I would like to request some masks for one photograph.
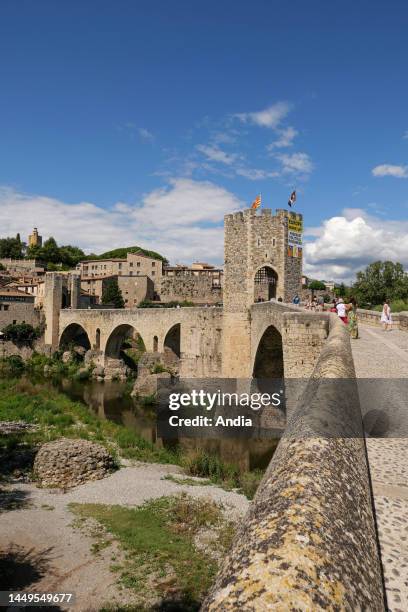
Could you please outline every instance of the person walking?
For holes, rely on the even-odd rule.
[[[346,308],[348,317],[348,329],[350,333],[350,337],[353,339],[358,339],[359,336],[358,333],[357,306],[356,300],[352,297],[351,297],[348,304]]]
[[[383,305],[383,308],[381,318],[381,322],[383,325],[383,331],[391,331],[392,329],[392,321],[391,308],[389,304],[389,300],[386,300]]]
[[[347,315],[346,306],[342,298],[340,297],[337,304],[336,310],[339,317],[343,322],[343,323],[347,325],[348,324],[348,320]]]

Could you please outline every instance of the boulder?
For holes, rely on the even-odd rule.
[[[170,384],[172,380],[171,374],[167,372],[161,372],[163,373],[152,374],[148,374],[142,377],[138,377],[133,388],[131,395],[134,396],[150,396],[156,394],[158,389],[158,385]]]
[[[96,378],[103,378],[104,376],[104,370],[103,366],[99,365],[97,365],[93,370],[93,376]]]
[[[39,485],[43,487],[49,487],[70,488],[88,481],[98,480],[108,475],[114,468],[114,461],[112,457],[104,447],[96,443],[80,439],[69,439],[63,438],[52,442],[44,444],[37,453],[34,463],[33,470],[34,477],[38,480]]]
[[[63,363],[67,363],[71,361],[73,357],[71,351],[64,351],[61,358]]]

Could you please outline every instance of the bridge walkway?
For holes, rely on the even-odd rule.
[[[408,335],[405,331],[393,330],[385,333],[382,329],[359,325],[360,338],[351,342],[365,424],[371,431],[371,437],[367,437],[367,447],[370,471],[373,486],[375,510],[378,528],[388,606],[393,612],[402,612],[408,610],[408,357]]]

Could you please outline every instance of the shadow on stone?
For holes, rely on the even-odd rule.
[[[385,437],[390,427],[390,420],[388,415],[384,411],[375,409],[366,413],[363,418],[363,422],[364,430],[367,435],[371,437]]]

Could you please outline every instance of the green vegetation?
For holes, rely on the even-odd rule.
[[[20,236],[18,233],[15,238],[9,237],[4,238],[0,239],[0,258],[7,258],[18,259],[23,258],[24,254],[25,244],[21,241]]]
[[[113,278],[107,281],[103,289],[102,300],[102,304],[112,304],[116,308],[124,308],[125,304],[120,288],[119,288],[117,279]]]
[[[78,247],[67,245],[59,247],[56,241],[52,236],[44,242],[42,246],[32,246],[27,248],[25,257],[38,259],[46,264],[48,270],[68,270],[73,268],[77,263],[85,258],[84,252]]]
[[[180,464],[180,458],[177,453],[156,447],[136,433],[123,426],[107,420],[102,420],[92,413],[82,404],[71,400],[51,387],[34,384],[26,379],[0,379],[0,421],[20,421],[38,426],[34,431],[0,437],[0,451],[15,449],[17,445],[32,448],[42,443],[62,437],[82,438],[101,443],[112,452],[126,458],[130,458],[155,463],[167,463]]]
[[[166,480],[176,483],[180,485],[197,486],[207,486],[213,483],[208,479],[202,479],[204,478],[197,479],[189,477],[176,476],[172,474],[168,474],[161,479]]]
[[[3,328],[2,331],[4,335],[4,339],[12,342],[18,345],[24,345],[31,346],[34,340],[40,337],[42,331],[38,328],[34,328],[32,325],[25,323],[20,323],[18,324],[10,324]]]
[[[236,526],[224,518],[222,507],[210,500],[194,499],[186,495],[161,498],[147,502],[142,507],[132,508],[94,504],[71,504],[70,508],[77,518],[77,525],[86,530],[88,518],[98,521],[113,538],[118,541],[124,553],[124,560],[120,559],[114,568],[119,574],[121,583],[135,592],[137,610],[152,610],[152,603],[160,599],[163,603],[162,609],[168,609],[188,611],[198,610],[215,576],[218,564],[217,559],[222,558],[230,546]],[[213,537],[207,537],[205,546],[196,547],[194,539],[205,531]],[[99,534],[103,547],[107,541],[106,536]]]
[[[388,298],[392,303],[397,301],[408,302],[408,273],[404,272],[402,264],[389,261],[378,261],[367,266],[365,270],[357,273],[357,279],[352,288],[353,294],[361,308],[366,308],[381,304]]]
[[[392,301],[390,304],[392,314],[393,313],[408,311],[408,301],[405,301],[401,299],[402,300],[398,300]],[[379,311],[381,312],[383,307],[383,303],[373,307],[373,310]]]
[[[83,259],[91,260],[104,259],[117,258],[126,259],[128,253],[139,253],[146,256],[160,260],[164,263],[168,263],[167,259],[160,254],[154,251],[144,249],[138,246],[134,246],[130,247],[123,247],[119,248],[109,251],[103,253],[99,255],[91,254]]]
[[[185,300],[183,301],[171,301],[166,303],[150,301],[151,300],[144,300],[139,303],[138,308],[174,308],[178,306],[183,307],[192,307],[196,305],[193,302]]]
[[[308,285],[308,289],[311,289],[312,291],[317,290],[325,290],[326,288],[325,284],[321,281],[317,280],[312,280]]]
[[[221,486],[227,490],[238,489],[250,499],[252,499],[263,476],[263,470],[255,470],[247,472],[242,472],[238,467],[231,464],[226,464],[216,456],[207,454],[201,450],[194,455],[185,459],[183,464],[187,472],[192,475],[207,478],[214,484]]]

